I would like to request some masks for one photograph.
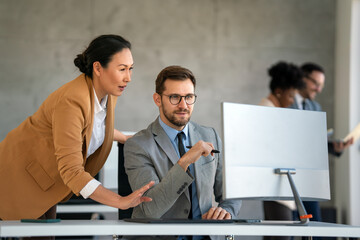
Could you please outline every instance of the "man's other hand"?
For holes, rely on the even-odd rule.
[[[340,153],[344,151],[344,149],[348,148],[349,146],[353,144],[353,138],[351,138],[345,142],[339,141],[334,141],[333,144],[334,150],[336,153]]]
[[[224,209],[223,209],[220,207],[211,207],[208,212],[202,215],[202,219],[216,219],[220,220],[227,219],[231,219],[231,214]]]

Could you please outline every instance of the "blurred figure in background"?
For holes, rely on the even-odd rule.
[[[289,107],[292,108],[305,110],[318,111],[322,111],[321,105],[315,100],[317,94],[322,92],[325,84],[325,74],[324,70],[320,65],[313,63],[304,63],[300,68],[303,74],[303,80],[304,84],[302,88],[296,93],[295,98],[295,102]],[[332,141],[328,141],[328,152],[333,155],[339,157],[346,148],[353,144],[353,140],[352,138],[345,142],[338,140]],[[304,201],[304,206],[307,212],[313,215],[312,221],[322,221],[320,207],[319,202],[315,201]],[[317,240],[322,238],[313,238]]]
[[[279,107],[287,108],[294,103],[294,97],[297,89],[303,88],[302,73],[300,69],[296,65],[281,61],[270,67],[268,73],[271,79],[270,82],[270,93],[267,98],[263,98],[260,103],[262,106]],[[293,220],[292,211],[296,209],[295,201],[264,201],[264,212],[266,220]],[[290,240],[290,237],[286,236],[265,236],[264,239],[267,240]]]
[[[318,111],[322,111],[321,105],[315,100],[317,94],[322,92],[325,84],[325,75],[324,71],[322,67],[314,63],[306,63],[301,66],[301,70],[303,74],[303,80],[304,84],[302,88],[298,92],[295,96],[295,102],[289,107],[292,108],[306,110]],[[353,143],[353,138],[346,142],[338,141],[328,141],[328,149],[329,153],[336,156],[340,156],[345,149]]]
[[[277,107],[281,107],[285,108],[288,107],[294,103],[294,97],[297,89],[303,88],[302,74],[300,69],[296,66],[292,64],[281,61],[271,67],[268,71],[268,73],[271,79],[269,87],[270,89],[270,93],[267,97],[262,99],[259,105],[266,106]]]

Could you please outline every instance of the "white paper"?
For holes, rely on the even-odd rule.
[[[360,136],[360,122],[343,140],[345,142],[347,142],[350,138],[354,137],[353,138],[354,143]]]

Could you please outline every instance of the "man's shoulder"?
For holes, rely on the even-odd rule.
[[[150,128],[151,124],[147,129],[144,129],[140,131],[135,134],[134,135],[134,136],[130,138],[126,141],[125,145],[131,144],[132,143],[141,144],[145,142],[147,142],[151,139],[153,139],[153,135]]]
[[[213,128],[208,126],[202,125],[198,123],[191,121],[190,120],[189,124],[194,126],[198,128],[207,129],[213,129]]]
[[[318,102],[314,100],[311,100],[309,101],[312,106],[312,109],[316,111],[322,111],[322,107],[321,106],[319,102],[318,104]]]
[[[314,103],[312,104],[318,105],[316,106],[321,106],[320,103],[314,100],[310,101]]]
[[[288,108],[295,109],[299,109],[299,108],[298,104],[294,101],[295,102],[288,107]]]
[[[45,101],[44,101],[42,106],[47,107],[54,109],[59,106],[63,106],[69,110],[74,110],[82,112],[78,114],[84,114],[90,117],[89,112],[90,114],[92,105],[91,96],[91,85],[89,86],[84,75],[84,73],[73,80],[63,85],[49,95]],[[67,106],[78,106],[71,109]]]
[[[216,130],[212,127],[202,125],[191,121],[190,123],[189,121],[189,130],[192,131],[199,132],[197,133],[208,135],[217,135],[217,134]]]

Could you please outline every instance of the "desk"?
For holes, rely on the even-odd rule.
[[[58,204],[57,207],[57,213],[117,213],[119,209],[100,204],[86,204],[70,205]]]
[[[0,237],[14,237],[37,236],[47,236],[50,232],[52,236],[102,236],[125,235],[225,235],[248,236],[284,236],[288,235],[295,236],[315,236],[348,237],[360,237],[360,227],[346,225],[315,222],[311,222],[306,226],[295,226],[263,225],[237,224],[234,223],[228,224],[196,224],[192,223],[186,224],[157,224],[135,223],[126,222],[119,220],[63,220],[58,223],[22,223],[19,221],[0,221]]]

